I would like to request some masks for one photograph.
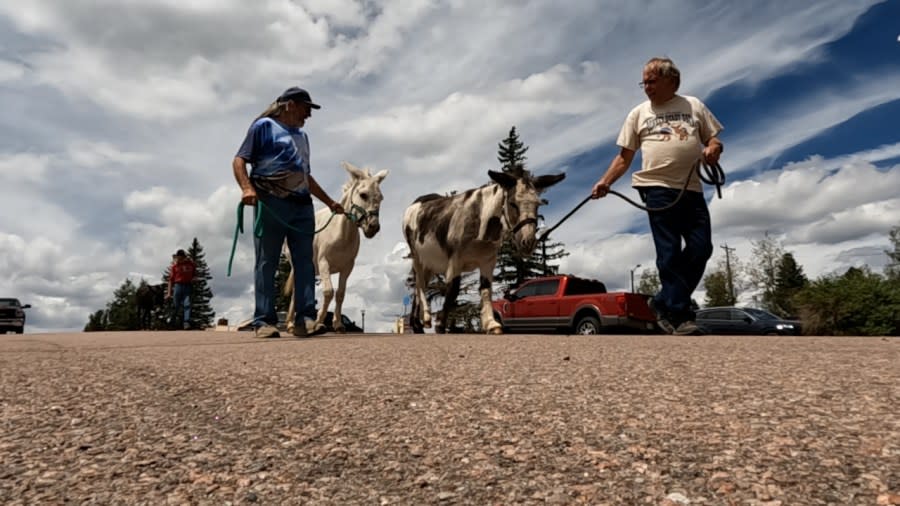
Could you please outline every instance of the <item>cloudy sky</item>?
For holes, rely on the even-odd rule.
[[[367,330],[388,330],[402,306],[407,259],[400,228],[402,212],[419,194],[467,189],[487,182],[486,171],[497,168],[496,146],[514,124],[529,149],[528,167],[538,174],[566,171],[567,179],[549,191],[543,214],[553,224],[584,197],[616,151],[614,139],[627,112],[645,98],[637,85],[643,62],[656,55],[671,56],[683,73],[681,93],[701,97],[725,126],[723,164],[729,179],[722,200],[710,199],[717,262],[727,243],[744,260],[750,259],[751,242],[767,232],[785,243],[811,278],[863,264],[882,270],[890,227],[900,224],[900,24],[900,2],[826,0],[783,2],[589,0],[490,2],[463,0],[33,0],[0,3],[0,202],[0,296],[15,296],[30,304],[28,332],[81,330],[91,312],[103,307],[124,279],[158,281],[172,253],[197,237],[208,253],[216,314],[237,322],[252,314],[252,241],[249,233],[240,238],[231,278],[226,276],[239,192],[229,165],[252,119],[287,86],[304,86],[323,107],[308,122],[314,175],[335,198],[347,176],[340,161],[391,172],[383,184],[382,232],[363,243],[349,286],[344,312],[357,321],[365,308]],[[553,234],[571,251],[561,270],[604,280],[612,288],[628,288],[630,268],[655,262],[645,215],[612,197],[589,204]],[[631,192],[627,176],[614,188]]]

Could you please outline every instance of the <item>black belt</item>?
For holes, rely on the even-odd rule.
[[[266,185],[261,185],[253,184],[258,193],[263,193],[268,196],[274,198],[279,198],[300,205],[312,205],[312,199],[310,194],[308,193],[301,194],[290,192],[284,197],[280,197],[269,191]],[[284,193],[286,190],[277,185],[275,186]]]

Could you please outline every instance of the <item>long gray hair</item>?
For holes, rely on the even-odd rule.
[[[265,117],[276,117],[281,115],[286,110],[289,100],[281,101],[276,100],[269,105],[261,114],[254,119],[254,121],[258,120]]]

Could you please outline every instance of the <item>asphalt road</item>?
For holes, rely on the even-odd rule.
[[[0,504],[664,504],[851,505],[900,504],[900,338],[599,336],[358,335],[256,340],[250,333],[197,331],[2,335],[0,343]]]

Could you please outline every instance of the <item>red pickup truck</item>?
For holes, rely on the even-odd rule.
[[[493,301],[494,316],[503,326],[505,332],[549,331],[582,334],[596,334],[608,328],[627,328],[649,332],[657,332],[656,317],[648,306],[646,295],[624,292],[607,292],[604,284],[600,281],[568,275],[557,275],[529,280],[499,300]]]

